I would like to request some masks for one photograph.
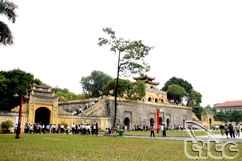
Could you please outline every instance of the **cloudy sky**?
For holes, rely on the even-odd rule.
[[[17,11],[18,16],[15,24],[11,24],[6,18],[1,16],[0,19],[6,22],[10,27],[14,35],[14,40],[15,44],[12,46],[0,46],[0,70],[10,70],[18,68],[31,73],[37,78],[49,85],[68,89],[76,93],[82,93],[80,82],[81,77],[89,75],[94,70],[99,70],[115,77],[117,60],[115,56],[105,47],[98,47],[98,38],[104,35],[102,31],[102,27],[112,27],[116,32],[117,36],[132,40],[141,40],[147,45],[155,47],[147,58],[152,70],[147,75],[157,78],[155,79],[160,82],[159,88],[163,87],[164,83],[173,76],[185,79],[192,84],[194,89],[200,92],[203,96],[203,101],[202,105],[213,104],[230,100],[242,100],[242,79],[241,72],[242,66],[241,61],[242,45],[242,0],[227,1],[223,0],[205,0],[201,1],[193,0],[151,0],[147,1],[139,0],[92,0],[88,1],[72,0],[67,1],[61,0],[16,0],[14,1],[19,7]]]

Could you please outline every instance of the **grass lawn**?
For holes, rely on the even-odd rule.
[[[167,136],[189,136],[189,135],[186,131],[178,130],[167,130],[166,133]],[[150,132],[149,130],[147,131],[127,131],[123,134],[125,135],[129,136],[128,135],[145,136],[150,136]],[[196,131],[194,132],[196,136],[203,136],[208,134],[202,131]],[[212,133],[216,134],[220,134],[220,131],[212,131]],[[155,135],[160,136],[161,134],[162,133],[157,134],[155,131]]]
[[[184,141],[155,140],[157,139],[136,139],[117,137],[100,137],[92,136],[72,135],[42,134],[23,134],[20,139],[15,139],[15,135],[0,135],[0,160],[9,160],[13,161],[18,160],[76,160],[101,160],[105,161],[110,160],[157,160],[189,160],[184,153]],[[238,144],[238,148],[241,152],[236,160],[240,160],[242,157],[242,144]]]

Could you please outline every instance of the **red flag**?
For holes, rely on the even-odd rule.
[[[110,90],[109,93],[111,95],[115,92],[112,90]]]
[[[157,109],[157,133],[158,133],[160,129],[159,124],[159,109]]]

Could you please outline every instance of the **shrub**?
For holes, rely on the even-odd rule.
[[[1,127],[6,130],[10,130],[8,129],[14,126],[13,125],[14,123],[10,120],[6,120],[8,121],[5,121],[1,123]]]
[[[62,121],[62,122],[59,124],[64,125],[65,129],[67,125],[67,123]]]

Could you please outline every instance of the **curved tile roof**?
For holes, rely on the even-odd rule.
[[[229,101],[213,106],[216,107],[225,107],[238,106],[242,106],[242,100],[239,100],[235,101]]]

